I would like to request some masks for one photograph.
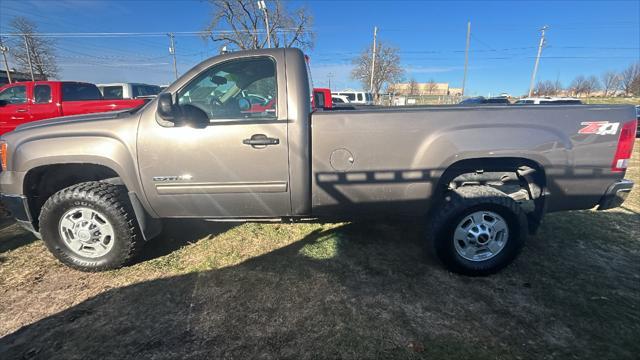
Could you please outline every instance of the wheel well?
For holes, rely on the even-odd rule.
[[[462,160],[455,163],[448,167],[439,179],[435,194],[437,203],[444,198],[447,191],[463,186],[478,185],[487,185],[495,188],[507,194],[515,200],[519,202],[527,214],[530,231],[534,232],[539,224],[545,209],[544,197],[546,185],[546,175],[542,166],[536,162],[528,159],[511,157],[503,158],[481,158]]]
[[[38,220],[42,206],[51,195],[69,186],[83,182],[103,180],[113,178],[118,178],[118,174],[114,170],[102,165],[83,163],[76,164],[57,164],[38,167],[32,169],[26,174],[23,187],[24,193],[28,200],[30,213],[33,220],[35,229],[38,230]]]

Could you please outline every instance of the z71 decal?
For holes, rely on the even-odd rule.
[[[580,122],[584,127],[577,132],[580,134],[585,134],[608,135],[614,135],[617,133],[619,126],[619,122],[612,123],[605,121],[595,121],[593,122]]]

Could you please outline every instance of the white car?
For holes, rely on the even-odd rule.
[[[336,95],[332,94],[331,99],[332,97],[332,103],[335,105],[347,104],[350,103],[350,102],[347,96],[343,95]]]
[[[537,104],[548,105],[563,105],[582,104],[582,101],[576,98],[566,97],[532,97],[530,98],[523,98],[516,101],[515,104],[534,104],[539,105]]]
[[[116,99],[129,99],[154,97],[162,91],[160,86],[138,83],[110,83],[106,84],[96,84],[102,94],[103,98],[111,100]]]
[[[348,98],[350,103],[354,104],[365,105],[374,105],[372,93],[360,91],[350,90],[351,89],[338,92],[332,92],[332,96],[337,95],[342,95]]]

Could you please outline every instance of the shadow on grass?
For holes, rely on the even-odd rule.
[[[105,359],[172,358],[460,358],[632,358],[640,352],[637,336],[640,331],[639,243],[630,237],[627,226],[640,223],[638,215],[618,213],[577,212],[551,215],[538,236],[532,238],[519,260],[500,274],[486,278],[468,278],[450,274],[422,256],[419,225],[349,224],[329,230],[317,230],[288,246],[226,268],[149,281],[109,291],[21,329],[0,339],[0,358],[74,359],[91,357]],[[176,236],[184,229],[178,226]]]
[[[161,234],[146,244],[144,249],[136,261],[136,263],[142,262],[167,255],[185,246],[208,238],[212,238],[233,228],[236,224],[232,223],[208,222],[203,220],[187,219],[180,220],[174,219],[165,219],[163,222],[163,229]]]
[[[38,239],[31,233],[23,230],[11,219],[2,219],[0,222],[0,254],[17,249],[18,248],[30,244]]]

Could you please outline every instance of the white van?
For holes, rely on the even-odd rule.
[[[368,105],[374,105],[372,94],[368,92],[358,91],[353,90],[349,89],[350,90],[346,90],[338,92],[332,92],[332,95],[341,95],[346,96],[351,104]]]

